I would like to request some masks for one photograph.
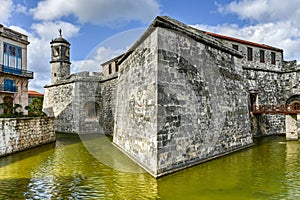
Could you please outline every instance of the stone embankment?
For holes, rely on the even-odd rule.
[[[54,118],[39,117],[37,118],[6,118],[0,119],[0,156],[4,156],[20,151],[39,146],[45,144],[53,142],[56,140],[56,137],[54,129]]]

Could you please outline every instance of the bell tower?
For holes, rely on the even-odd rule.
[[[51,46],[51,59],[50,63],[51,67],[51,84],[55,84],[58,80],[66,79],[65,78],[70,75],[70,64],[71,66],[70,57],[70,44],[67,40],[62,37],[62,31],[60,28],[59,32],[59,36],[55,39],[50,42]]]

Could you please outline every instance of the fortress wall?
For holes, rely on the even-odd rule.
[[[61,83],[45,87],[44,107],[43,108],[44,112],[49,116],[55,116],[55,131],[60,132],[85,134],[86,133],[99,133],[109,135],[113,135],[114,119],[114,113],[116,94],[116,77],[112,77],[101,81],[100,78],[94,77],[84,76],[84,74],[80,74],[74,81],[67,83]]]
[[[156,175],[157,161],[157,65],[157,30],[154,30],[130,55],[120,66],[119,76],[117,85],[117,95],[115,121],[113,142],[123,150],[130,157],[152,174]]]
[[[244,69],[244,75],[248,83],[249,87],[253,87],[257,92],[257,97],[253,103],[256,105],[277,105],[275,106],[285,105],[286,101],[284,97],[284,87],[282,83],[282,73],[267,71],[263,71],[252,69]],[[285,133],[285,114],[254,114],[256,115],[251,115],[251,119],[252,129],[253,136],[264,136]]]
[[[107,135],[113,135],[114,127],[115,106],[116,104],[116,89],[117,79],[116,77],[112,79],[111,79],[101,82],[101,90],[99,94],[99,102],[100,106],[99,113],[99,124],[103,133]]]
[[[121,70],[118,84],[114,142],[127,154],[154,176],[158,177],[189,166],[250,146],[253,142],[250,127],[248,104],[248,94],[244,84],[241,67],[236,65],[235,58],[231,55],[198,42],[184,34],[158,27],[121,64]]]
[[[21,151],[41,145],[53,142],[57,139],[54,130],[54,118],[39,117],[41,118],[6,118],[0,119],[0,156],[4,156],[10,154]]]
[[[74,133],[77,131],[75,127],[75,123],[73,115],[73,110],[72,103],[74,95],[74,91],[75,83],[71,82],[72,83],[60,84],[45,87],[45,93],[43,107],[43,111],[50,117],[55,117],[55,131],[59,132]]]
[[[299,76],[297,71],[289,72],[283,72],[285,71],[278,72],[266,71],[251,69],[244,69],[244,75],[248,83],[248,85],[252,85],[257,91],[257,97],[255,101],[255,105],[274,105],[278,107],[286,105],[287,101],[292,97],[300,95],[299,84]],[[283,113],[279,114],[256,114],[251,116],[252,132],[254,136],[263,136],[281,134],[286,132],[286,115]]]
[[[162,28],[158,28],[158,130],[157,134],[158,152],[158,176],[189,166],[248,146],[253,143],[250,127],[248,104],[248,92],[242,74],[241,66],[236,65],[235,58],[231,55],[203,44],[192,39],[181,33]]]

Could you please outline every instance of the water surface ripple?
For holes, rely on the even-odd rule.
[[[300,199],[300,145],[298,141],[285,141],[285,137],[276,137],[262,138],[255,141],[255,146],[230,155],[201,164],[156,180],[146,173],[141,173],[141,169],[136,173],[118,171],[102,163],[87,151],[77,135],[58,134],[57,143],[43,146],[9,156],[0,158],[0,199],[131,199],[231,199]],[[111,145],[106,152],[112,152],[113,157],[117,150]]]

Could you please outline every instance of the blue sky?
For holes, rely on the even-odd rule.
[[[50,40],[58,36],[58,29],[62,28],[64,37],[71,43],[71,51],[72,73],[85,70],[92,71],[101,71],[100,64],[113,56],[123,53],[139,36],[157,15],[167,15],[184,23],[200,29],[261,43],[284,49],[284,59],[289,60],[300,60],[300,0],[290,0],[283,3],[282,0],[204,0],[78,0],[0,0],[0,23],[29,36],[30,44],[28,48],[28,69],[35,72],[35,79],[30,81],[29,88],[42,92],[45,84],[50,83]]]

